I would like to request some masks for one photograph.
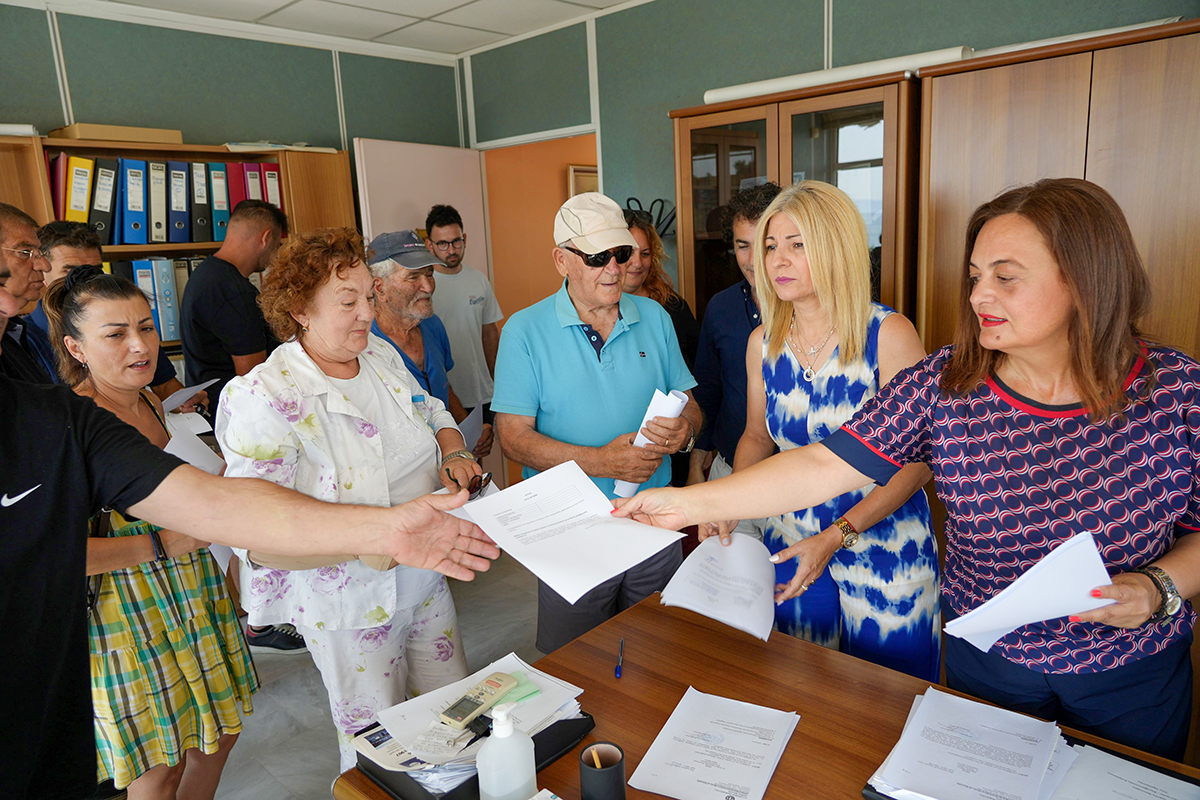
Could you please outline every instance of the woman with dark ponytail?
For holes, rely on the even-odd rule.
[[[112,512],[94,519],[87,554],[89,582],[89,632],[94,716],[100,780],[111,779],[134,798],[213,797],[227,757],[242,727],[237,705],[250,714],[252,693],[258,689],[258,680],[220,570],[203,541]],[[44,301],[62,379],[82,395],[137,429],[154,444],[164,448],[170,439],[159,400],[145,388],[154,374],[159,342],[148,300],[132,282],[83,265],[50,286]]]

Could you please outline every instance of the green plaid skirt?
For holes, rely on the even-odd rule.
[[[238,733],[242,728],[238,705],[247,714],[252,712],[251,696],[260,684],[218,564],[205,548],[162,562],[153,561],[90,578],[94,602],[89,622],[93,704],[100,781],[111,778],[120,789],[154,766],[178,764],[187,749],[197,748],[206,753],[216,752],[219,736]],[[142,535],[155,528],[146,522],[126,523],[114,512],[112,536]]]

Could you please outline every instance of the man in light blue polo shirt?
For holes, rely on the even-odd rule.
[[[615,201],[597,193],[585,193],[569,199],[556,215],[553,261],[565,281],[559,292],[512,316],[502,332],[496,364],[493,409],[496,413],[496,433],[506,457],[523,464],[525,477],[573,459],[611,499],[616,479],[655,488],[670,482],[670,461],[662,456],[690,450],[701,423],[700,409],[689,391],[696,383],[684,363],[670,318],[656,301],[622,293],[623,270],[636,244]],[[664,587],[682,559],[679,541],[638,565],[592,590],[573,605],[539,581],[538,650],[548,653]],[[632,446],[641,419],[655,391],[685,390],[690,400],[679,419],[654,418],[643,430],[651,443],[643,447]]]

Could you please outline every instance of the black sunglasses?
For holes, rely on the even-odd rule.
[[[615,257],[617,264],[625,264],[631,258],[633,251],[632,246],[623,246],[591,254],[587,254],[569,246],[563,248],[579,256],[588,267],[599,268],[606,266],[610,259]]]
[[[491,484],[493,474],[489,472],[474,476],[468,483],[469,500],[474,500],[478,498],[483,491]]]

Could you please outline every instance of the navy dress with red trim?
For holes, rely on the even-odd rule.
[[[962,615],[994,596],[1058,545],[1081,531],[1092,531],[1110,574],[1124,573],[1162,557],[1180,537],[1200,528],[1200,364],[1166,346],[1145,348],[1125,380],[1131,403],[1120,417],[1097,424],[1090,422],[1083,406],[1046,406],[1022,397],[993,377],[963,396],[944,395],[938,384],[952,348],[946,347],[898,375],[823,445],[877,482],[886,482],[902,465],[922,460],[933,469],[938,495],[947,508],[947,553],[941,593],[955,612]],[[1021,627],[997,642],[994,650],[1018,665],[1049,674],[1087,674],[1117,667],[1159,652],[1191,632],[1197,615],[1189,602],[1173,619],[1133,629],[1055,619]]]

